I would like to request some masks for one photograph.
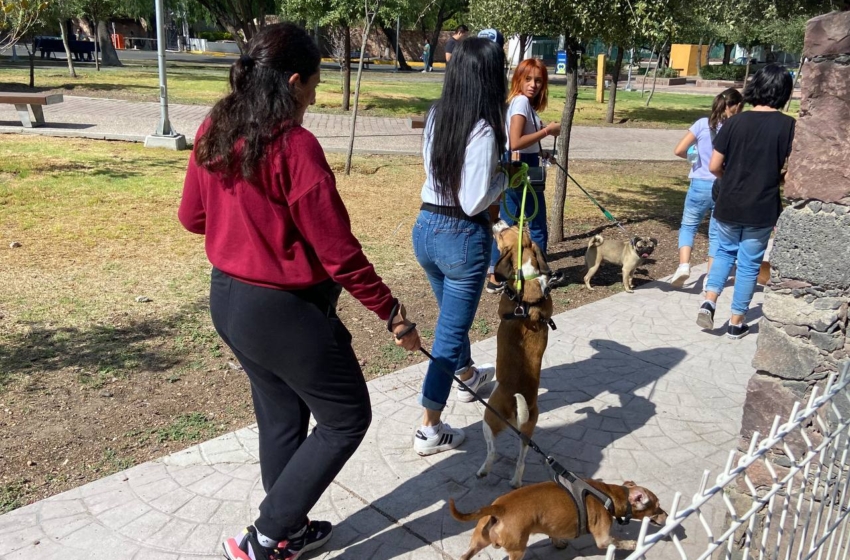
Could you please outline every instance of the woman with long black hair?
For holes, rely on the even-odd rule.
[[[457,45],[446,74],[442,94],[427,116],[423,145],[426,179],[421,192],[423,204],[412,233],[415,256],[427,275],[439,307],[439,314],[432,353],[436,361],[429,364],[419,401],[424,408],[423,423],[414,436],[414,449],[421,455],[429,455],[457,447],[464,439],[464,432],[440,421],[453,381],[444,371],[454,371],[473,391],[491,379],[495,371],[493,367],[474,367],[470,352],[469,330],[475,316],[486,277],[491,251],[490,209],[506,186],[506,177],[499,163],[506,141],[504,116],[506,92],[503,51],[495,41],[479,37],[467,39]],[[459,387],[457,397],[462,402],[472,402],[473,396]]]
[[[241,363],[250,381],[258,427],[261,476],[266,495],[255,523],[224,543],[225,556],[232,560],[293,560],[327,542],[332,530],[330,522],[308,520],[307,514],[362,441],[371,420],[370,397],[347,330],[336,314],[336,301],[343,287],[386,323],[397,344],[411,351],[419,348],[419,335],[406,319],[404,309],[375,272],[352,233],[349,218],[335,184],[335,178],[315,137],[301,126],[307,107],[313,103],[319,78],[320,52],[311,38],[301,27],[286,23],[265,27],[250,42],[248,52],[232,65],[230,73],[231,93],[218,102],[199,130],[186,175],[179,217],[186,230],[205,235],[207,256],[213,265],[210,298],[213,326]],[[308,436],[311,413],[317,425]]]

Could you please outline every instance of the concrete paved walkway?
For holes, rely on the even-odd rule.
[[[43,107],[46,126],[30,129],[22,128],[14,105],[0,105],[0,133],[28,133],[143,142],[146,136],[153,133],[159,121],[160,108],[158,103],[140,102],[68,96],[63,103]],[[677,160],[671,151],[685,132],[678,130],[588,127],[574,127],[571,138],[571,157],[578,159],[621,160]],[[420,155],[421,151],[421,130],[413,130],[408,127],[406,119],[359,116],[357,122],[356,153]],[[327,152],[343,152],[347,150],[351,117],[331,114],[307,113],[304,125],[315,134]],[[207,106],[171,104],[169,108],[170,121],[173,127],[191,142],[199,126],[210,110]]]
[[[697,489],[703,469],[711,468],[715,476],[736,442],[757,333],[738,342],[725,339],[720,328],[728,317],[730,290],[722,297],[718,308],[716,333],[704,333],[693,323],[700,299],[696,286],[677,292],[658,281],[629,294],[623,293],[559,315],[546,352],[540,394],[541,417],[534,439],[576,473],[618,483],[630,479],[655,491],[667,509],[676,490],[684,493],[686,503]],[[263,494],[257,461],[257,435],[254,428],[247,428],[153,462],[142,465],[0,516],[0,559],[81,560],[181,560],[218,558],[221,541],[252,521]],[[453,559],[464,551],[473,527],[451,519],[445,503],[453,496],[462,510],[474,510],[507,491],[518,443],[510,434],[501,435],[497,443],[501,456],[489,477],[479,480],[474,474],[486,455],[481,430],[482,406],[451,402],[446,420],[467,430],[468,439],[458,450],[423,459],[412,452],[412,435],[421,413],[415,401],[425,367],[424,363],[369,382],[375,418],[362,446],[312,512],[312,517],[334,521],[335,534],[325,550],[309,557],[357,559]],[[540,537],[535,537],[526,559],[602,558],[588,536],[575,541],[567,551],[557,551]],[[537,456],[529,454],[525,483],[547,480],[547,472]],[[496,340],[490,339],[475,345],[473,355],[480,362],[494,360]],[[705,544],[703,533],[691,519],[683,543],[689,550]],[[679,558],[671,544],[662,542],[650,558]],[[502,559],[503,552],[488,548],[479,558]],[[703,513],[722,523],[722,510],[706,508]],[[636,536],[638,523],[616,531]]]

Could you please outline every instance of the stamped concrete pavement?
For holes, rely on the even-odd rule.
[[[720,298],[716,332],[701,332],[693,322],[700,299],[696,286],[677,292],[660,281],[557,315],[544,363],[540,394],[541,416],[533,439],[575,473],[619,483],[630,479],[655,491],[668,508],[676,491],[682,491],[686,502],[696,491],[704,468],[717,472],[736,443],[756,335],[734,342],[722,336],[722,323],[728,318],[730,290]],[[173,560],[219,558],[220,542],[254,519],[263,491],[259,476],[256,428],[249,427],[0,516],[0,560],[32,559],[49,560]],[[449,403],[446,420],[467,430],[467,441],[457,450],[423,459],[412,451],[412,434],[422,412],[415,402],[426,364],[420,364],[369,382],[375,420],[359,450],[310,514],[336,523],[334,538],[314,558],[375,559],[454,559],[464,552],[474,525],[456,522],[447,512],[446,501],[453,496],[461,510],[474,510],[508,491],[518,441],[507,432],[496,440],[500,457],[489,476],[478,480],[474,474],[485,457],[480,404]],[[535,536],[526,559],[602,558],[589,536],[573,541],[567,551],[557,551],[541,536]],[[529,454],[524,483],[547,480],[547,471],[537,455]],[[682,543],[690,550],[706,543],[694,520],[687,523]],[[495,359],[496,339],[490,339],[474,345],[473,355],[480,363]],[[671,543],[661,543],[650,558],[679,558]],[[478,558],[504,559],[503,551],[486,549]],[[720,523],[724,512],[706,507],[703,512]],[[633,523],[616,531],[635,536],[640,525]],[[752,315],[759,316],[761,295],[757,294]]]
[[[22,127],[15,108],[10,105],[0,105],[0,133],[23,133],[143,142],[146,136],[153,133],[159,119],[160,109],[157,103],[65,96],[63,103],[43,107],[46,126],[29,129]],[[669,130],[576,126],[572,130],[570,156],[577,159],[618,160],[647,160],[651,161],[676,160],[671,150],[681,138],[683,131]],[[355,152],[369,154],[419,155],[421,151],[421,130],[409,129],[406,119],[358,116]],[[316,113],[307,113],[304,126],[316,135],[325,150],[331,152],[346,152],[349,143],[350,116]],[[169,109],[170,121],[175,130],[185,135],[191,143],[199,126],[210,110],[207,106],[170,104]]]

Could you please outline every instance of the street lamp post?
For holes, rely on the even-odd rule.
[[[145,146],[150,147],[167,148],[177,150],[186,149],[186,140],[184,135],[179,134],[172,128],[168,114],[166,70],[166,45],[163,0],[155,0],[157,43],[160,104],[160,119],[155,133],[146,137]]]

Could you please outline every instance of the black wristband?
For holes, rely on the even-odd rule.
[[[394,337],[398,340],[402,339],[415,329],[416,329],[416,323],[411,323],[410,325],[405,328]]]
[[[392,321],[398,314],[400,310],[401,305],[398,299],[395,299],[393,307],[389,318],[387,322],[387,330],[392,333],[393,331],[393,326]]]

